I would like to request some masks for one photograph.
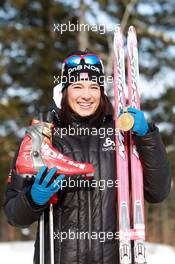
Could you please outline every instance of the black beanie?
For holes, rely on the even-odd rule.
[[[102,89],[104,89],[104,71],[102,62],[96,63],[98,64],[93,64],[93,65],[85,63],[84,59],[82,58],[79,64],[71,67],[64,63],[62,69],[62,91],[69,86],[69,84],[79,81],[84,81],[86,80],[93,81],[99,84]],[[80,55],[93,54],[97,56],[97,55],[89,51],[76,51],[67,57],[74,55]]]

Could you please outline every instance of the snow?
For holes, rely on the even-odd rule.
[[[32,241],[29,241],[25,242],[12,242],[0,243],[0,255],[1,263],[8,264],[13,264],[11,263],[20,264],[32,264],[33,262],[33,250],[34,242]]]
[[[28,241],[26,242],[12,242],[0,243],[0,253],[1,263],[10,264],[14,263],[23,264],[32,264],[33,254],[33,250],[34,242],[32,241]],[[171,263],[169,264],[175,263],[175,248],[166,245],[160,244],[156,244],[148,243],[146,244],[147,262],[149,264],[160,264]]]
[[[171,264],[175,263],[175,248],[173,248],[173,247],[161,244],[157,244],[147,243],[146,245],[147,255],[146,253],[147,259],[147,263],[150,264],[164,264],[168,263]]]

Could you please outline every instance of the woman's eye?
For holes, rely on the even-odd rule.
[[[91,89],[95,89],[98,90],[100,88],[96,86],[92,86]]]
[[[81,89],[83,87],[79,86],[73,86],[74,89]]]

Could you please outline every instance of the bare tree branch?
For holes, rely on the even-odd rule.
[[[107,34],[107,41],[109,49],[109,53],[107,58],[106,60],[107,64],[106,62],[105,73],[105,80],[106,78],[106,81],[108,76],[112,76],[113,72],[113,35],[109,34],[108,36]],[[109,86],[108,85],[107,90],[109,90],[112,88]]]
[[[85,30],[81,31],[79,31],[78,34],[78,46],[80,50],[85,50],[89,45],[89,43],[88,32]],[[86,8],[86,4],[85,4],[84,0],[80,0],[80,12],[79,21],[80,25],[85,24],[86,24],[85,17]]]
[[[171,45],[175,45],[175,40],[169,36],[164,32],[159,30],[156,28],[150,27],[143,22],[139,20],[134,20],[134,25],[137,26],[137,31],[140,35],[144,35],[146,34],[147,36],[157,38],[166,44]]]
[[[128,23],[129,18],[132,13],[133,9],[135,5],[138,1],[139,0],[131,0],[129,4],[127,4],[125,11],[123,15],[121,23],[121,27],[124,33],[124,31]]]

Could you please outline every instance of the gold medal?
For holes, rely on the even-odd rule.
[[[128,131],[132,128],[134,124],[134,120],[133,116],[129,113],[128,112],[124,112],[123,115],[122,113],[118,119],[118,128],[123,131]]]

